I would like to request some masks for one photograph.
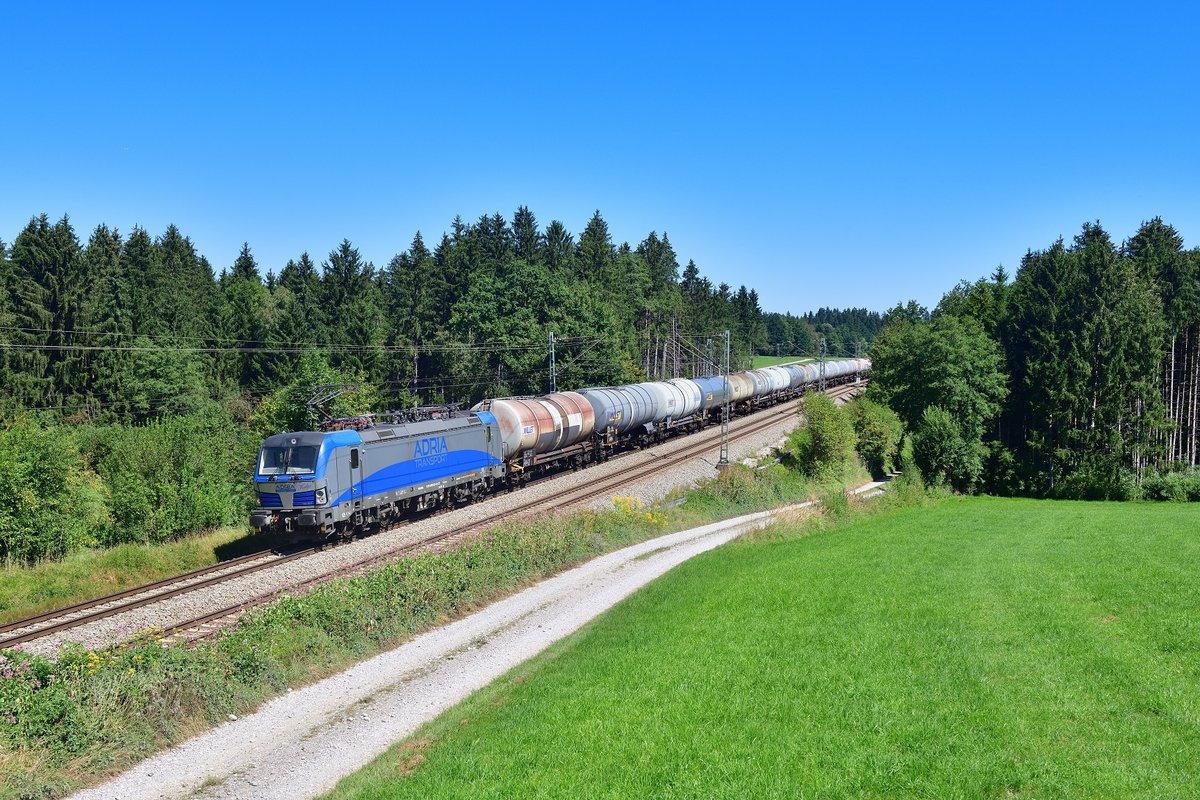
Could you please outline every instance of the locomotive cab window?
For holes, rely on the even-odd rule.
[[[293,447],[275,447],[263,448],[260,458],[259,467],[259,475],[289,475],[315,472],[318,448],[310,446],[297,446]]]
[[[355,448],[350,450],[350,466],[353,470],[359,468],[360,463],[359,458],[359,452],[357,448]]]

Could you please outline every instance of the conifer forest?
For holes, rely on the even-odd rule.
[[[1044,249],[1027,251],[1013,277],[1002,267],[974,282],[964,281],[946,293],[932,313],[914,303],[893,307],[871,353],[874,363],[870,393],[896,410],[912,435],[915,459],[927,479],[941,479],[962,491],[1061,498],[1200,500],[1200,297],[1200,249],[1187,250],[1177,230],[1156,217],[1119,245],[1099,223],[1086,223],[1069,244],[1060,238]]]

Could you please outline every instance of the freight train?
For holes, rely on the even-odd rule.
[[[675,434],[691,432],[719,419],[727,398],[734,414],[792,399],[823,382],[832,385],[855,381],[871,367],[868,359],[846,359],[817,363],[762,368],[720,376],[661,381],[551,393],[542,397],[488,398],[466,412],[445,408],[422,408],[396,414],[388,421],[370,416],[342,422],[339,430],[274,434],[266,439],[259,453],[254,479],[258,505],[249,515],[252,528],[293,540],[336,541],[372,531],[419,511],[468,503],[498,489],[515,489],[541,473],[566,468],[581,468],[624,449],[649,445]]]

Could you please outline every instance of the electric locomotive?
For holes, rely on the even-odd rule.
[[[258,507],[251,512],[250,523],[254,529],[283,535],[284,539],[302,540],[348,538],[356,532],[377,528],[395,517],[441,505],[475,499],[491,489],[496,479],[505,476],[502,442],[496,417],[489,413],[461,413],[449,409],[421,410],[426,418],[338,431],[286,433],[269,436],[261,448],[254,478]]]

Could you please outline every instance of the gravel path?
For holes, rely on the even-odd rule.
[[[147,761],[106,784],[75,795],[76,800],[129,800],[189,797],[252,800],[307,798],[322,794],[390,746],[501,675],[577,629],[641,587],[691,557],[725,543],[744,532],[771,524],[774,518],[803,506],[752,514],[630,546],[543,581],[463,619],[417,637],[342,674],[272,700],[254,714],[223,725]]]
[[[630,546],[548,579],[462,619],[422,635],[334,677],[274,699],[253,714],[225,724],[146,761],[105,784],[73,795],[74,800],[162,800],[166,798],[207,798],[211,800],[286,800],[317,797],[416,729],[556,641],[572,633],[644,585],[688,559],[808,506],[811,502],[772,511],[756,513]],[[866,497],[878,493],[882,483],[872,483],[855,490]]]
[[[165,630],[217,608],[224,608],[323,576],[366,559],[369,555],[396,548],[454,528],[460,528],[533,499],[550,498],[562,491],[664,456],[705,437],[712,439],[712,451],[707,456],[692,459],[663,475],[647,479],[620,491],[621,495],[635,496],[651,505],[678,487],[687,487],[716,474],[715,466],[719,447],[719,427],[678,438],[649,449],[631,452],[580,472],[570,472],[540,481],[518,492],[498,494],[474,505],[427,517],[400,527],[236,580],[186,594],[152,605],[14,647],[27,652],[52,656],[68,641],[80,642],[89,649],[97,649],[126,641],[139,631],[151,627]],[[796,415],[787,415],[776,425],[730,447],[730,457],[738,461],[776,442],[797,423]],[[757,418],[755,414],[735,421],[733,430]],[[593,507],[611,506],[611,499],[592,502]]]

